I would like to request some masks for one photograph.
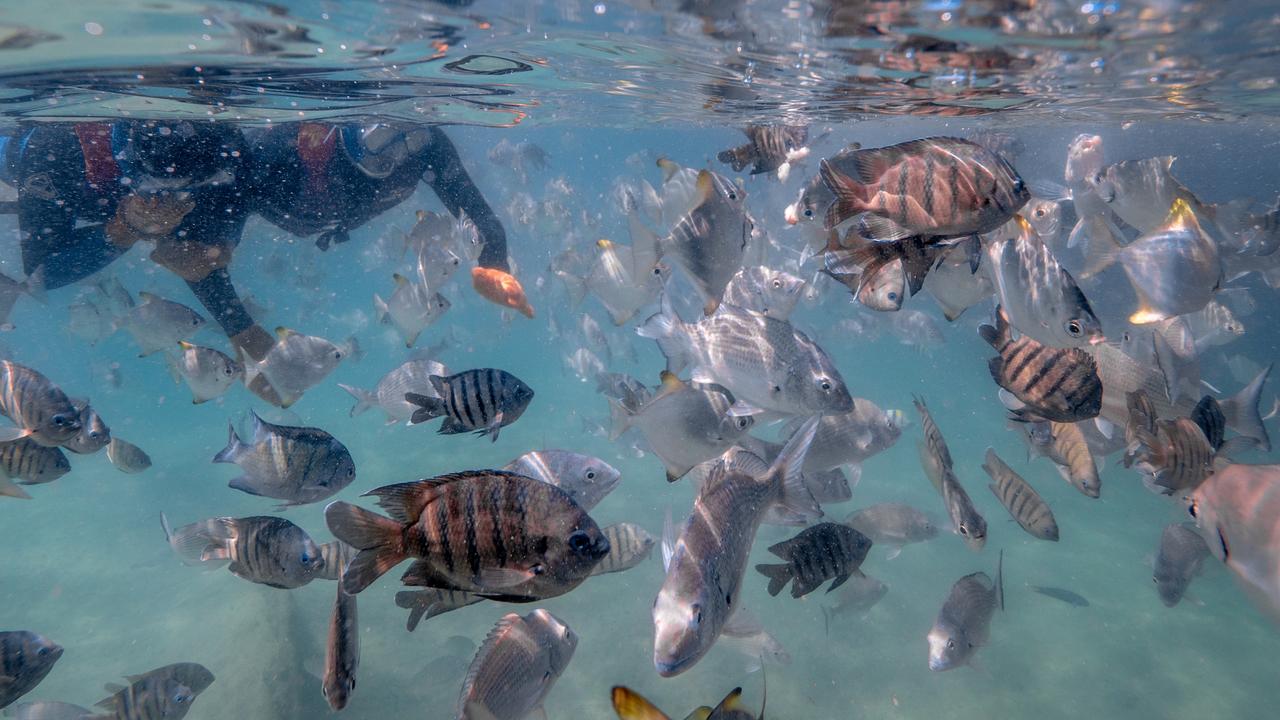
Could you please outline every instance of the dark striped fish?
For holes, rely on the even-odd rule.
[[[164,666],[141,674],[126,676],[126,680],[131,684],[139,683],[149,680],[174,680],[189,688],[196,695],[203,693],[216,679],[212,672],[199,663],[189,662],[181,662]],[[115,692],[124,689],[124,685],[108,685],[108,691]]]
[[[20,484],[31,485],[51,482],[67,474],[71,469],[68,459],[59,448],[40,445],[28,437],[8,442],[0,442],[0,471],[5,479],[0,479],[0,494],[22,498],[29,498],[25,491],[8,481],[17,480]]]
[[[51,670],[63,653],[62,647],[38,634],[28,631],[0,631],[0,708],[6,707],[36,687]]]
[[[610,543],[609,553],[590,571],[592,576],[624,571],[633,568],[648,557],[655,543],[655,539],[639,526],[629,523],[619,523],[605,528],[601,531]],[[407,630],[411,632],[424,620],[484,601],[484,596],[462,591],[432,588],[416,591],[401,591],[395,595],[396,606],[410,610],[406,625]]]
[[[356,686],[356,671],[359,664],[359,632],[356,597],[346,593],[339,582],[334,606],[330,621],[326,650],[322,692],[330,707],[337,712],[345,708]]]
[[[379,497],[378,505],[391,514],[390,519],[342,501],[329,504],[324,514],[334,536],[360,550],[344,574],[343,585],[348,593],[358,593],[407,557],[418,559],[401,578],[406,585],[461,590],[504,601],[525,602],[561,595],[579,585],[609,550],[609,543],[591,517],[557,487],[510,472],[479,469],[378,488],[364,495]]]
[[[996,454],[992,448],[987,448],[983,468],[994,482],[987,486],[1005,507],[1013,518],[1026,532],[1034,537],[1055,542],[1059,540],[1059,530],[1051,510],[1047,504],[1029,484],[1000,458]]]
[[[1162,532],[1159,548],[1154,560],[1153,579],[1162,602],[1167,607],[1174,607],[1180,602],[1193,578],[1199,573],[1204,560],[1209,554],[1209,549],[1204,539],[1192,524],[1175,523],[1166,526]]]
[[[162,513],[161,520],[169,544],[184,561],[199,564],[229,561],[229,571],[248,581],[282,589],[289,589],[304,586],[324,571],[324,561],[320,549],[302,529],[285,519],[263,516],[240,518],[226,517],[212,518],[180,527],[176,531],[170,528],[167,520]]]
[[[720,162],[730,164],[735,172],[739,172],[751,165],[752,169],[750,174],[754,175],[781,170],[782,166],[789,165],[792,160],[807,155],[804,148],[807,137],[807,127],[790,125],[753,125],[743,129],[749,143],[718,153],[717,158]],[[779,172],[779,179],[785,182],[784,172]]]
[[[598,575],[620,572],[633,568],[649,557],[655,544],[655,538],[637,524],[622,522],[605,527],[602,531],[610,545],[609,553],[596,565],[591,574]]]
[[[662,254],[672,256],[688,275],[703,301],[705,314],[710,315],[719,307],[726,286],[742,265],[753,225],[745,210],[745,191],[729,179],[707,170],[697,172],[693,199],[689,211],[680,218],[670,232],[659,244]]]
[[[756,564],[756,570],[769,578],[768,592],[775,597],[788,582],[792,583],[792,598],[799,598],[811,592],[827,580],[835,578],[826,592],[833,591],[855,574],[861,575],[860,567],[872,545],[872,541],[864,534],[845,524],[825,522],[807,528],[792,538],[769,547],[770,552],[787,561],[785,564]]]
[[[335,541],[328,543],[320,544],[319,548],[323,563],[322,571],[317,574],[318,579],[339,581],[345,568],[357,553],[356,549],[341,541]]]
[[[230,481],[229,487],[254,495],[284,500],[283,507],[311,503],[326,499],[349,485],[355,478],[354,461],[345,446],[326,431],[317,428],[276,425],[262,420],[256,413],[251,411],[252,437],[245,443],[237,434],[233,425],[229,423],[227,446],[214,457],[212,463],[234,463],[246,473]]]
[[[395,596],[396,606],[410,610],[405,628],[410,632],[414,631],[421,621],[449,612],[481,602],[486,599],[482,596],[468,592],[435,588],[397,592]]]
[[[1122,461],[1126,468],[1131,467],[1142,447],[1141,438],[1154,436],[1157,430],[1156,423],[1158,415],[1149,395],[1143,390],[1138,390],[1127,393],[1126,402],[1129,419],[1125,426],[1126,445]]]
[[[1013,394],[1025,407],[1011,411],[1021,419],[1041,419],[1059,422],[1077,422],[1098,417],[1101,407],[1103,390],[1093,357],[1079,348],[1056,348],[1041,344],[1026,334],[1014,340],[1007,316],[1001,307],[997,307],[997,326],[983,325],[979,328],[980,336],[997,351],[998,355],[989,361],[989,371],[996,384]]]
[[[1160,420],[1156,422],[1156,432],[1152,434],[1142,429],[1136,430],[1136,437],[1139,447],[1134,456],[1132,466],[1144,476],[1144,484],[1153,491],[1167,495],[1195,489],[1212,473],[1215,454],[1202,429],[1191,418],[1182,417],[1172,420]]]
[[[1101,482],[1096,463],[1083,433],[1076,424],[1050,422],[1049,427],[1051,442],[1042,448],[1045,453],[1057,466],[1060,474],[1066,481],[1087,497],[1099,498],[1101,490]]]
[[[527,408],[535,392],[513,375],[501,370],[485,368],[470,370],[446,377],[432,375],[428,379],[439,397],[432,397],[416,393],[405,393],[405,400],[419,407],[413,413],[409,423],[416,424],[438,417],[446,417],[439,430],[439,434],[454,434],[473,431],[480,436],[487,435],[496,443],[500,428],[514,423]]]
[[[98,413],[86,403],[81,407],[79,416],[80,428],[76,435],[62,445],[65,449],[78,454],[89,454],[97,452],[108,445],[111,439],[110,429]]]
[[[925,440],[917,446],[923,469],[942,498],[955,532],[960,535],[971,550],[980,551],[986,542],[987,524],[960,483],[954,472],[952,457],[939,429],[921,398],[913,395],[913,403],[921,417]]]
[[[832,228],[854,215],[869,213],[862,219],[871,237],[886,240],[913,236],[960,236],[990,232],[1006,223],[1031,197],[1021,177],[1002,157],[979,145],[959,138],[934,137],[879,148],[859,150],[853,155],[857,178],[843,174],[824,159],[821,165],[821,177],[836,198],[827,211],[825,227]]]
[[[546,717],[541,708],[549,691],[572,659],[578,640],[576,634],[560,620],[545,610],[538,609],[524,616],[510,613],[501,618],[485,639],[472,662],[463,683],[456,710],[456,720],[522,720],[528,716]]]
[[[11,440],[28,436],[36,443],[46,446],[59,446],[75,437],[80,429],[79,411],[61,389],[36,370],[7,360],[0,360],[0,413],[12,420],[16,428],[0,428],[0,440]]]
[[[179,720],[188,714],[196,694],[192,689],[174,678],[148,674],[98,703],[97,706],[108,711],[106,715],[87,714],[83,720]]]
[[[1199,402],[1192,410],[1189,417],[1202,431],[1211,448],[1216,452],[1223,447],[1226,421],[1220,405],[1216,399],[1209,395],[1204,395]]]

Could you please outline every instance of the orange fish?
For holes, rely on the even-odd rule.
[[[519,281],[511,274],[493,268],[475,267],[472,271],[473,287],[480,295],[496,304],[514,309],[529,318],[534,318],[534,312]]]

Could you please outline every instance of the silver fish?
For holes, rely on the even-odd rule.
[[[605,364],[594,352],[587,348],[581,347],[563,358],[566,367],[571,370],[580,381],[585,382],[604,372]]]
[[[889,548],[888,560],[896,557],[904,545],[929,541],[937,536],[938,528],[936,521],[927,514],[909,505],[898,503],[881,503],[852,512],[845,520],[846,524],[862,533],[872,540],[876,546],[883,546]]]
[[[356,673],[359,663],[359,631],[356,596],[346,593],[338,582],[335,602],[330,621],[326,650],[322,692],[330,707],[337,712],[345,708],[356,686]]]
[[[924,287],[938,304],[947,322],[953,322],[961,316],[965,310],[991,297],[995,290],[986,272],[975,272],[972,266],[969,248],[963,243],[946,250],[925,278]]]
[[[26,631],[2,631],[0,635],[0,678],[0,709],[8,706],[40,684],[63,654],[63,647],[34,632]]]
[[[929,648],[929,668],[934,671],[946,671],[969,663],[978,649],[988,643],[990,622],[997,608],[1003,609],[1002,560],[1003,551],[1001,551],[995,582],[983,571],[961,577],[952,587],[927,637]]]
[[[463,261],[475,261],[483,249],[483,242],[474,223],[463,213],[456,219],[450,215],[431,212],[418,212],[417,222],[405,239],[405,248],[422,261],[425,272],[425,281],[433,290],[441,287],[462,263],[452,263],[453,257]]]
[[[723,627],[741,601],[741,586],[754,536],[768,507],[785,496],[785,486],[801,483],[803,458],[817,425],[812,421],[792,437],[772,465],[766,466],[760,459],[743,452],[733,464],[722,462],[717,465],[695,499],[693,511],[671,548],[669,557],[664,545],[667,574],[653,607],[655,666],[661,676],[670,677],[685,672],[706,654],[721,634]]]
[[[193,393],[192,404],[198,404],[219,397],[243,378],[244,370],[240,363],[214,348],[200,346],[184,341],[179,341],[181,352],[165,356],[170,359],[174,369],[185,381]]]
[[[847,613],[853,613],[864,614],[877,604],[887,593],[889,588],[885,583],[873,577],[864,574],[852,576],[849,581],[838,590],[835,596],[835,604],[828,608],[824,608],[828,633],[829,635],[831,615]]]
[[[89,405],[87,400],[73,400],[73,406],[78,406],[79,412],[80,430],[72,439],[61,446],[65,449],[78,454],[92,454],[107,446],[111,439],[110,428],[96,411]]]
[[[740,269],[729,282],[724,291],[723,303],[761,313],[779,320],[787,320],[799,300],[806,281],[786,272],[761,266]]]
[[[656,540],[643,528],[632,523],[622,522],[605,527],[601,531],[610,542],[610,551],[592,570],[592,575],[599,575],[620,572],[633,568],[649,557]]]
[[[1151,228],[1148,232],[1122,248],[1095,243],[1094,251],[1105,256],[1092,267],[1104,267],[1114,260],[1121,264],[1138,298],[1139,306],[1129,317],[1130,322],[1138,325],[1161,321],[1175,316],[1199,311],[1207,305],[1222,282],[1223,271],[1216,242],[1206,234],[1189,204],[1180,198],[1173,201],[1163,222]]]
[[[693,382],[718,383],[733,393],[736,401],[733,414],[756,414],[764,410],[794,415],[841,413],[853,410],[853,401],[841,376],[830,357],[814,341],[785,321],[728,306],[696,323],[685,323],[676,315],[668,297],[663,295],[661,312],[649,318],[637,331],[641,336],[656,340],[668,361],[668,369],[674,372],[691,363]]]
[[[829,470],[848,465],[856,465],[893,446],[901,435],[906,420],[900,410],[885,411],[869,400],[855,397],[852,412],[825,415],[820,418],[816,434],[805,460],[805,472]],[[802,423],[798,420],[792,420],[784,427],[783,436],[788,438]]]
[[[551,449],[526,453],[508,463],[503,469],[542,481],[564,490],[583,510],[590,511],[617,487],[621,479],[621,473],[606,462],[597,458],[568,451]]]
[[[1174,607],[1180,602],[1193,578],[1199,573],[1204,560],[1209,554],[1209,548],[1197,530],[1182,523],[1174,523],[1165,527],[1162,532],[1158,551],[1154,559],[1153,578],[1162,603],[1167,607]]]
[[[130,334],[141,349],[140,357],[171,349],[180,340],[189,339],[205,325],[206,321],[200,314],[188,307],[144,291],[137,294],[144,301],[131,308],[122,319],[122,325]]]
[[[107,447],[107,455],[109,460],[118,470],[128,473],[136,473],[143,472],[151,466],[151,459],[141,448],[118,437],[113,437]]]
[[[746,192],[728,179],[707,169],[697,173],[693,198],[688,210],[675,224],[668,235],[659,242],[662,255],[673,257],[689,276],[704,302],[704,312],[709,315],[719,306],[726,286],[742,265],[753,226],[745,211]]]
[[[1009,316],[1010,324],[1020,332],[1043,344],[1055,347],[1079,347],[1101,342],[1104,338],[1100,322],[1074,279],[1058,262],[1049,248],[1025,219],[1017,215],[1009,224],[984,241],[986,253],[983,266],[996,291],[998,302]]]
[[[73,334],[93,347],[110,336],[117,330],[115,319],[107,308],[102,305],[106,301],[99,300],[96,293],[90,293],[77,298],[68,307],[68,328]]]
[[[43,265],[30,276],[21,281],[15,280],[6,275],[0,273],[0,325],[10,326],[9,318],[13,308],[19,298],[24,295],[43,300]]]
[[[945,343],[945,338],[937,324],[930,315],[921,311],[909,309],[904,309],[892,314],[890,324],[892,330],[900,343],[919,351],[924,351],[931,347],[937,346]]]
[[[409,360],[381,377],[373,392],[345,384],[338,384],[341,388],[354,397],[356,401],[349,414],[353,417],[359,415],[373,407],[381,408],[387,416],[387,424],[408,421],[418,406],[405,399],[406,393],[415,393],[431,397],[439,397],[429,379],[431,375],[445,376],[449,374],[445,366],[434,360]]]
[[[1254,603],[1275,622],[1280,623],[1280,465],[1254,465],[1232,464],[1212,474],[1190,497],[1189,511],[1206,539],[1210,552],[1230,570]]]
[[[425,281],[413,281],[397,273],[392,275],[397,287],[386,301],[375,293],[374,302],[378,322],[393,325],[402,337],[406,347],[413,347],[420,333],[439,319],[450,309],[451,303],[438,292],[432,291]],[[421,267],[418,272],[420,280],[425,276]]]
[[[524,616],[510,613],[501,618],[480,646],[469,668],[459,697],[456,714],[457,720],[521,720],[531,714],[539,713],[547,695],[572,658],[578,642],[576,634],[560,620],[546,610],[538,609]]]
[[[1169,208],[1180,199],[1199,216],[1207,210],[1194,195],[1173,176],[1171,167],[1176,158],[1169,156],[1157,157],[1119,162],[1108,166],[1103,170],[1085,178],[1098,197],[1110,207],[1125,223],[1143,233],[1151,232],[1165,221]]]
[[[1040,238],[1051,246],[1055,246],[1061,229],[1061,205],[1057,200],[1037,198],[1033,197],[1023,209],[1022,213]]]
[[[663,386],[654,397],[639,407],[633,407],[616,400],[610,399],[612,426],[610,437],[615,440],[632,427],[638,428],[663,464],[668,482],[678,480],[700,463],[717,458],[728,449],[754,425],[754,419],[749,416],[735,416],[730,413],[731,401],[727,394],[718,390],[695,388],[681,381],[673,374],[663,372]]]
[[[260,372],[279,396],[283,407],[288,407],[301,398],[307,390],[323,381],[355,348],[350,342],[340,346],[321,337],[304,335],[279,326],[276,330],[277,341],[261,360],[255,360],[247,355],[241,354],[241,360],[244,364],[246,384],[251,383]]]
[[[764,662],[779,665],[789,665],[792,661],[792,657],[780,640],[766,629],[758,617],[745,606],[740,606],[734,613],[722,632],[721,641],[746,657],[747,661],[746,671],[750,673],[759,670]]]
[[[921,398],[914,397],[914,404],[921,416],[924,439],[918,446],[921,464],[930,480],[943,499],[954,531],[961,536],[969,547],[976,552],[984,548],[987,532],[987,524],[956,476],[951,455],[939,429]]]
[[[633,244],[629,247],[604,239],[596,241],[597,255],[586,277],[585,286],[605,307],[615,325],[622,325],[629,321],[639,309],[656,300],[670,271],[666,265],[659,262],[651,232],[648,240],[637,241],[637,232],[633,229]],[[640,222],[633,219],[633,225]]]
[[[355,478],[355,466],[350,454],[345,447],[330,434],[317,428],[295,427],[267,423],[251,410],[252,434],[248,442],[243,441],[230,423],[228,445],[213,458],[212,463],[234,463],[246,473],[230,481],[229,486],[247,493],[286,501],[284,507],[311,503],[326,499],[349,485]]]

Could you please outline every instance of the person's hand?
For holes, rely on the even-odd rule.
[[[283,401],[263,374],[257,373],[250,377],[249,359],[259,361],[264,359],[275,343],[273,336],[260,326],[254,324],[230,338],[240,360],[246,367],[246,387],[263,400],[277,407],[284,407]]]
[[[227,267],[232,257],[231,247],[222,245],[210,245],[190,240],[179,240],[169,235],[163,235],[156,238],[156,247],[150,256],[153,261],[165,267],[189,282],[197,282],[208,276],[213,271]]]
[[[185,193],[169,195],[144,197],[139,195],[130,195],[121,200],[117,209],[117,216],[131,229],[144,236],[170,235],[196,205]]]

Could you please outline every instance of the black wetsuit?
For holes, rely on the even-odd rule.
[[[42,268],[44,287],[51,289],[74,283],[106,267],[126,251],[113,244],[104,229],[116,214],[119,202],[145,181],[145,174],[128,159],[128,121],[109,123],[44,124],[23,128],[3,141],[4,180],[18,188],[18,219],[24,271],[29,275]],[[208,177],[219,173],[222,180],[198,184],[188,189],[195,206],[173,231],[178,238],[234,249],[250,209],[249,194],[241,183],[248,178],[247,158],[220,151],[192,161],[204,165]],[[187,285],[231,337],[253,323],[240,302],[225,268]],[[239,131],[224,123],[213,130],[228,147],[244,146]]]
[[[272,128],[251,141],[255,183],[258,192],[254,209],[270,222],[291,233],[302,236],[318,235],[321,248],[347,240],[347,233],[412,196],[419,181],[426,181],[455,218],[464,211],[476,226],[485,246],[477,262],[482,266],[508,270],[505,229],[468,175],[452,143],[440,128],[429,127],[430,139],[417,154],[409,156],[382,179],[365,175],[341,148],[340,125],[311,126],[307,129],[322,140],[299,150],[299,134],[306,123],[293,123]]]

